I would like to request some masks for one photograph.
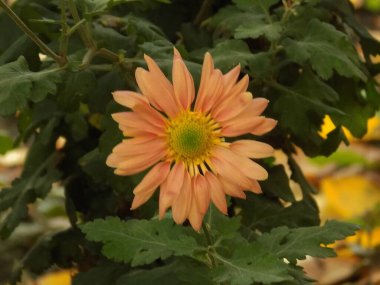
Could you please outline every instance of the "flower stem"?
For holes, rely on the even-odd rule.
[[[73,0],[68,0],[68,5],[75,24],[77,27],[79,31],[80,36],[82,39],[87,48],[94,48],[97,46],[96,45],[92,38],[86,23],[83,24],[85,25],[79,24],[82,20],[79,15],[79,13],[75,4]]]
[[[211,237],[210,232],[208,228],[208,224],[207,226],[206,223],[203,223],[202,226],[203,231],[205,236],[208,247],[207,255],[210,260],[212,269],[213,268],[216,268],[217,264],[213,254],[209,252],[211,247],[213,244]]]
[[[61,18],[61,29],[62,29],[61,33],[60,42],[59,53],[63,60],[67,61],[67,55],[69,39],[69,35],[68,33],[69,27],[67,23],[66,8],[67,10],[66,1],[64,0],[60,0]]]
[[[0,0],[0,6],[17,25],[25,34],[29,36],[32,41],[41,49],[41,51],[52,58],[61,66],[65,64],[64,60],[52,50],[33,32],[15,13],[4,1],[5,0]]]
[[[214,1],[215,0],[203,0],[203,2],[200,9],[197,14],[193,22],[195,26],[196,25],[199,26],[205,18],[206,18],[209,11]]]

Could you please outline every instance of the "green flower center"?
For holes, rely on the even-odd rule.
[[[177,117],[169,121],[167,127],[167,136],[169,148],[169,158],[176,161],[183,161],[190,172],[190,174],[196,173],[199,167],[203,167],[205,161],[210,157],[210,152],[214,146],[222,141],[220,137],[219,124],[214,121],[209,115],[207,116],[202,113],[189,111],[185,111]]]

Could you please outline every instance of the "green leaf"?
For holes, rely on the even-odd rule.
[[[161,284],[170,285],[175,285],[179,284],[188,285],[198,284],[207,285],[213,285],[209,268],[205,265],[185,258],[177,258],[175,261],[164,266],[160,266],[145,270],[146,269],[135,270],[123,276],[118,280],[116,285],[125,285],[123,284],[133,285],[156,284],[158,279]]]
[[[304,195],[312,193],[316,194],[317,190],[308,182],[299,166],[292,156],[288,156],[288,164],[292,173],[291,175],[291,179],[298,183],[300,186]]]
[[[249,60],[253,59],[254,55],[250,51],[248,45],[244,41],[240,40],[229,40],[218,43],[213,49],[209,50],[213,57],[215,64],[215,66],[223,71],[227,71],[239,64],[244,67],[248,64]]]
[[[37,140],[34,143],[29,151],[21,177],[14,180],[11,187],[3,189],[0,193],[0,212],[10,208],[12,209],[6,216],[0,227],[0,235],[4,238],[8,237],[19,223],[28,216],[27,205],[35,201],[36,199],[45,197],[50,190],[53,183],[57,181],[61,175],[60,171],[55,168],[58,158],[58,153],[53,152],[52,148],[44,144]]]
[[[1,133],[0,134],[0,154],[4,154],[13,148],[13,139],[10,137]]]
[[[339,31],[333,26],[327,23],[324,23],[316,19],[312,19],[308,24],[306,28],[306,34],[296,35],[296,40],[288,38],[284,42],[285,49],[288,57],[296,63],[303,64],[307,61],[311,63],[312,68],[317,72],[320,77],[326,80],[332,77],[334,71],[343,76],[350,77],[354,77],[364,81],[368,78],[361,69],[358,56],[352,45],[345,34]]]
[[[235,249],[231,258],[226,258],[216,254],[215,258],[222,264],[214,269],[214,280],[217,282],[223,282],[228,281],[232,285],[249,285],[255,282],[260,282],[266,284],[274,283],[292,279],[292,277],[288,275],[286,264],[279,259],[272,250],[271,252],[259,245],[241,245]]]
[[[286,226],[290,228],[305,226],[311,226],[318,225],[320,222],[318,212],[314,208],[310,208],[308,200],[303,200],[292,203],[290,206],[285,207],[278,201],[263,195],[258,195],[247,193],[247,200],[237,200],[236,202],[241,210],[240,214],[242,217],[242,224],[244,225],[254,232],[257,229],[261,231],[269,231],[272,227]],[[282,185],[278,185],[276,189],[282,187]],[[252,233],[249,233],[250,236],[248,240],[252,237]],[[301,216],[300,213],[304,213]]]
[[[35,102],[43,100],[48,94],[54,94],[56,91],[56,85],[60,80],[60,69],[58,68],[47,69],[37,72],[30,72],[25,57],[19,57],[17,61],[6,64],[0,67],[0,115],[7,116],[14,114],[18,110],[26,106],[29,99]]]
[[[73,277],[72,285],[116,285],[119,277],[123,275],[126,269],[124,265],[116,264],[108,262],[110,263],[102,263],[97,266],[92,268],[85,272],[81,272]]]
[[[245,23],[238,27],[235,31],[235,38],[239,39],[243,39],[250,38],[255,39],[261,36],[265,36],[269,41],[275,41],[279,39],[281,35],[283,29],[283,25],[281,22],[267,23],[261,20],[255,20],[257,21],[252,21]]]
[[[243,10],[246,10],[260,12],[268,13],[271,6],[278,3],[280,1],[278,0],[233,0],[237,7]]]
[[[164,260],[173,255],[178,256],[191,256],[193,252],[197,247],[196,241],[191,237],[186,235],[183,227],[173,225],[173,221],[168,220],[159,221],[155,220],[148,221],[146,220],[130,220],[126,222],[114,217],[109,217],[104,220],[99,219],[86,224],[81,227],[87,238],[92,241],[98,241],[103,243],[103,254],[109,258],[118,261],[130,262],[132,266],[142,265],[151,263],[158,259]]]
[[[261,182],[261,186],[263,191],[266,195],[274,197],[278,197],[286,201],[291,202],[295,202],[295,198],[293,193],[289,185],[289,179],[287,175],[283,166],[281,165],[276,165],[268,170],[268,179]]]
[[[266,233],[259,237],[257,242],[259,246],[269,249],[280,258],[285,258],[295,264],[296,260],[304,259],[308,256],[311,256],[323,258],[337,256],[332,248],[325,246],[339,240],[346,238],[347,236],[354,235],[359,228],[355,225],[336,221],[328,221],[324,226],[307,227],[292,229],[285,227],[274,228],[270,233]]]

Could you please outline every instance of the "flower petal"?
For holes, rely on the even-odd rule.
[[[245,194],[239,186],[228,181],[222,177],[219,177],[219,179],[222,185],[223,190],[226,194],[230,196],[239,198],[244,199],[246,199],[246,195]]]
[[[220,157],[226,161],[230,162],[233,166],[241,169],[242,173],[251,179],[258,180],[266,180],[268,176],[267,171],[263,167],[249,159],[248,158],[237,155],[232,151],[224,147],[215,147],[215,156]]]
[[[231,70],[223,76],[224,88],[224,92],[225,94],[229,94],[229,93],[233,87],[236,83],[237,80],[240,73],[241,67],[239,63],[238,65]]]
[[[144,105],[148,105],[149,103],[148,99],[143,95],[139,93],[130,91],[124,91],[121,90],[112,92],[115,101],[120,104],[131,109],[133,109],[135,106],[143,104]]]
[[[197,176],[193,178],[193,185],[194,193],[195,203],[197,203],[197,208],[202,214],[206,213],[209,206],[211,197],[210,198],[210,193],[207,182],[204,176],[202,175],[197,175]]]
[[[112,118],[119,124],[119,128],[124,132],[128,133],[129,131],[133,132],[133,130],[139,130],[143,133],[147,133],[160,134],[164,133],[164,131],[163,126],[160,127],[152,124],[145,120],[135,112],[118,112],[120,113],[116,113],[112,114]]]
[[[211,198],[211,199],[214,204],[223,214],[227,215],[227,206],[225,194],[222,188],[222,186],[220,182],[216,177],[215,175],[210,172],[205,173],[205,178],[208,184],[210,190]]]
[[[239,140],[232,143],[231,142],[230,148],[233,152],[241,156],[252,158],[264,158],[273,155],[274,151],[273,147],[268,144],[262,142],[251,140]]]
[[[244,92],[235,97],[229,97],[224,100],[212,113],[214,118],[218,120],[219,121],[226,121],[231,119],[238,115],[239,113],[243,112],[252,101],[252,94],[249,92]]]
[[[174,93],[178,101],[185,110],[189,108],[194,99],[195,95],[194,84],[193,79],[184,62],[178,50],[174,48],[174,53],[172,73],[173,81]]]
[[[132,156],[133,157],[127,156],[121,156],[116,153],[112,153],[107,159],[107,165],[118,168],[113,173],[120,175],[132,175],[142,171],[149,167],[153,165],[165,156],[165,152],[162,150],[155,152],[147,152],[143,154]],[[113,161],[119,159],[119,163],[113,164]],[[116,156],[116,159],[113,157]]]
[[[223,87],[222,76],[223,76],[220,70],[215,70],[212,74],[209,80],[208,85],[206,88],[206,93],[205,98],[203,104],[199,107],[199,111],[206,113],[211,109],[220,98],[223,93]]]
[[[173,219],[177,224],[181,224],[185,221],[189,214],[191,206],[192,200],[192,195],[191,180],[190,175],[186,172],[184,176],[183,183],[180,193],[173,203],[172,208],[172,213]]]
[[[238,136],[249,133],[255,130],[258,126],[264,122],[265,118],[266,117],[249,117],[247,118],[238,118],[230,120],[226,122],[223,122],[222,127],[221,134],[224,136],[229,137],[233,137]]]
[[[201,77],[199,89],[197,96],[197,98],[195,104],[195,110],[197,111],[201,110],[201,108],[204,102],[206,95],[206,90],[209,85],[209,82],[210,78],[214,71],[214,66],[212,58],[210,53],[208,52],[207,52],[204,57],[204,61],[203,61]]]
[[[192,201],[190,210],[188,218],[190,223],[192,227],[195,231],[199,232],[202,225],[203,217],[204,216],[198,209],[197,204],[194,200],[194,195],[193,197],[193,201]]]
[[[152,196],[159,185],[163,183],[167,176],[169,172],[170,168],[170,163],[166,162],[161,162],[154,166],[136,187],[133,192],[135,196],[132,203],[131,210],[133,210],[137,208],[146,202]]]
[[[139,155],[143,154],[147,152],[147,148],[151,152],[164,151],[167,144],[167,142],[162,138],[153,138],[155,139],[148,138],[145,140],[141,140],[140,137],[136,138],[135,138],[123,140],[123,142],[115,146],[112,152],[119,156],[132,156]]]
[[[142,68],[137,68],[135,74],[137,83],[139,87],[142,92],[149,100],[152,105],[159,110],[164,112],[170,116],[170,117],[174,117],[178,114],[179,110],[174,98],[174,91],[166,89],[166,84],[162,82],[161,77],[157,76],[157,74],[153,74],[147,71]]]
[[[173,202],[179,195],[184,182],[185,170],[184,164],[181,162],[175,163],[169,174],[167,178],[166,183],[161,186],[160,198],[159,205],[160,203],[159,215],[161,219],[167,209],[167,208],[171,206]]]
[[[276,120],[269,118],[265,118],[265,120],[260,124],[255,127],[250,133],[254,135],[262,135],[269,132],[275,128],[278,122]]]

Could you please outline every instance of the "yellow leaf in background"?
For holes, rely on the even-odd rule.
[[[41,277],[36,281],[36,285],[71,285],[71,278],[74,273],[74,271],[70,270],[63,270],[65,271],[61,271],[49,273]]]
[[[346,238],[345,242],[353,245],[358,244],[362,247],[368,249],[370,249],[380,245],[380,227],[378,227],[370,231],[366,231],[362,230],[357,233],[356,235],[352,236]]]
[[[350,131],[343,127],[343,130],[346,136],[349,141],[362,140],[380,140],[380,118],[377,116],[375,116],[368,120],[367,128],[368,128],[366,135],[363,138],[359,139],[355,138],[351,135]],[[328,133],[335,129],[336,126],[334,124],[331,119],[328,115],[326,115],[323,121],[323,123],[321,127],[321,131],[319,133],[323,138],[327,138]]]
[[[321,191],[325,198],[325,207],[321,209],[322,215],[326,217],[332,217],[344,219],[349,219],[361,216],[367,211],[373,208],[376,204],[380,202],[380,189],[373,183],[364,177],[363,176],[355,175],[355,176],[332,178],[326,178],[321,181]]]

